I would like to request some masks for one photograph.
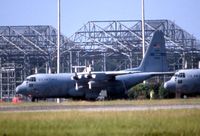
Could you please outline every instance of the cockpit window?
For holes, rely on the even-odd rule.
[[[36,77],[30,77],[30,81],[35,82],[36,82]]]
[[[180,75],[176,74],[175,73],[175,77],[178,77]]]
[[[36,77],[29,77],[31,78],[26,78],[26,81],[36,82]]]
[[[179,73],[179,76],[177,77],[184,78],[185,78],[185,73]]]

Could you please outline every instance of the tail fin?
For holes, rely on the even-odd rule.
[[[142,61],[139,67],[134,69],[128,69],[131,70],[135,70],[145,72],[164,72],[168,71],[168,68],[166,54],[165,42],[164,35],[162,31],[156,31],[153,36],[151,40],[150,44]]]

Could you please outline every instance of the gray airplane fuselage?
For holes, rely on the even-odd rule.
[[[144,73],[139,73],[124,75],[120,75],[115,77],[115,80],[105,81],[95,81],[92,85],[92,89],[88,89],[88,85],[84,86],[83,86],[77,90],[76,91],[75,86],[76,82],[70,78],[75,74],[68,74],[62,73],[64,74],[38,74],[27,77],[27,80],[22,83],[16,90],[20,90],[20,91],[16,92],[34,98],[71,98],[92,99],[96,99],[101,91],[102,90],[106,90],[107,92],[108,98],[120,98],[125,97],[127,96],[127,92],[132,86],[141,82],[146,79],[150,78],[154,74]]]
[[[71,73],[55,74],[38,74],[27,77],[25,81],[20,85],[16,89],[16,93],[20,94],[34,98],[71,98],[92,99],[96,99],[99,95],[101,91],[106,91],[108,99],[121,98],[127,97],[127,92],[130,88],[139,83],[153,76],[160,75],[167,71],[167,64],[165,43],[164,34],[162,31],[156,31],[153,36],[149,45],[146,51],[146,53],[139,67],[124,70],[120,71],[115,71],[93,72],[91,71],[91,67],[87,67],[83,72],[77,73],[77,72],[70,74]]]
[[[184,94],[200,93],[200,69],[187,69],[183,70],[180,70],[177,72],[175,74],[169,81],[165,82],[164,87],[165,88],[170,92],[174,93],[178,92]]]

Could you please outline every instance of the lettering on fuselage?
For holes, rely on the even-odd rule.
[[[156,59],[160,59],[162,55],[163,56],[166,56],[166,53],[151,53],[150,56],[152,56]]]
[[[57,81],[59,79],[51,78],[42,78],[38,79],[38,81]]]

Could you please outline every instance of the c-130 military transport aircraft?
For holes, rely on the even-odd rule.
[[[83,72],[52,74],[37,74],[29,76],[26,79],[21,85],[17,86],[16,91],[17,94],[21,94],[25,96],[31,97],[32,101],[35,101],[35,99],[46,98],[69,98],[80,99],[93,100],[97,99],[100,94],[101,90],[106,90],[108,99],[114,99],[123,98],[127,97],[127,92],[131,87],[144,81],[145,80],[150,78],[154,76],[166,74],[167,68],[168,68],[167,63],[166,55],[165,42],[164,35],[162,31],[156,31],[153,36],[151,40],[150,44],[142,61],[139,67],[135,68],[128,69],[120,71],[93,72],[92,72],[90,67]]]
[[[183,95],[200,94],[200,69],[181,69],[183,70],[178,70],[174,75],[169,81],[165,82],[164,87],[167,91],[171,93],[175,93],[177,97],[181,97],[179,96]]]

